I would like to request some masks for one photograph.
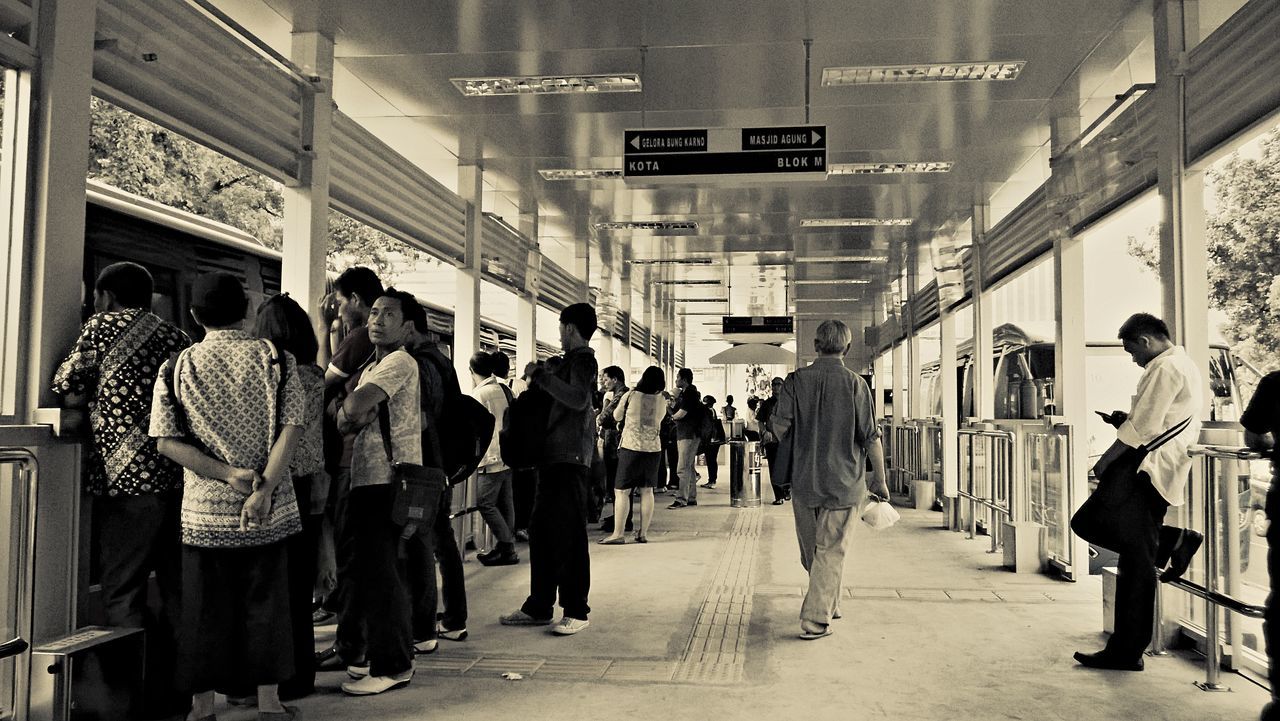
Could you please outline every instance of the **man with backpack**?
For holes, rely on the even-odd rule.
[[[590,561],[586,531],[588,474],[593,457],[596,434],[592,401],[599,367],[588,342],[597,327],[596,311],[585,302],[568,306],[560,313],[560,337],[565,356],[556,369],[533,377],[530,389],[520,399],[539,391],[550,398],[538,464],[539,479],[530,527],[530,594],[520,609],[500,618],[502,625],[526,626],[551,624],[557,595],[564,614],[551,631],[558,635],[574,635],[588,626],[590,573]]]
[[[494,433],[477,472],[476,504],[483,519],[497,539],[495,548],[477,555],[477,560],[484,566],[514,565],[519,562],[514,543],[514,506],[512,492],[512,472],[501,458],[499,433]],[[504,355],[499,351],[492,354],[482,351],[474,354],[469,363],[474,385],[471,395],[481,403],[500,426],[505,417],[512,397],[511,392],[495,375],[495,355]]]

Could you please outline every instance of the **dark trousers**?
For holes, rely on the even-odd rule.
[[[570,618],[586,620],[589,612],[590,560],[586,529],[588,468],[571,464],[552,464],[539,468],[539,478],[531,520],[529,549],[530,569],[530,594],[522,606],[525,613],[536,618],[551,618],[557,597],[565,615]]]
[[[516,530],[527,530],[529,526],[537,481],[537,469],[519,469],[513,471],[513,493],[515,521],[514,525]]]
[[[217,689],[244,689],[279,683],[294,676],[293,649],[289,616],[289,598],[286,541],[265,546],[219,549],[183,546],[183,617],[181,650],[178,668],[183,675],[185,688],[195,694]]]
[[[1152,640],[1157,579],[1156,566],[1166,562],[1181,530],[1161,525],[1169,505],[1154,487],[1148,475],[1137,469],[1146,453],[1134,450],[1123,454],[1106,469],[1095,491],[1072,518],[1072,530],[1082,538],[1119,554],[1114,619],[1114,631],[1105,648],[1107,654],[1123,661],[1137,661]]]
[[[771,489],[775,500],[784,499],[791,497],[789,491],[785,485],[777,482],[778,478],[778,474],[776,461],[778,454],[779,445],[775,443],[771,444],[763,444],[762,449],[769,467],[771,485]]]
[[[404,672],[412,666],[412,625],[410,591],[406,576],[406,564],[399,559],[400,528],[391,523],[392,487],[388,485],[354,487],[348,495],[342,530],[344,541],[338,546],[350,555],[342,565],[347,569],[349,580],[344,608],[337,630],[336,644],[343,659],[349,662],[365,659],[370,663],[372,676],[388,676]]]
[[[443,598],[443,614],[439,620],[446,630],[454,631],[466,628],[468,613],[465,579],[462,556],[451,524],[452,489],[445,489],[441,497],[440,506],[432,531],[435,560],[438,562],[440,578],[440,594]]]
[[[331,506],[335,560],[335,585],[325,600],[324,608],[336,614],[340,622],[348,604],[350,581],[349,563],[352,557],[349,539],[343,528],[347,514],[347,507],[350,490],[350,469],[346,467],[339,467],[333,477],[330,493],[333,502]]]
[[[673,439],[664,447],[667,472],[667,488],[679,488],[679,480],[678,476],[679,460],[678,448],[675,440]]]
[[[715,484],[718,478],[718,456],[720,445],[713,445],[708,447],[704,454],[707,469],[708,483]]]
[[[175,674],[178,630],[180,622],[182,581],[179,524],[180,492],[161,495],[151,494],[135,496],[93,497],[93,513],[99,534],[98,557],[106,626],[144,628],[146,632],[146,659],[143,707],[139,716],[162,716],[184,711],[189,705],[188,695],[177,688]],[[148,580],[152,570],[156,574],[159,613],[153,614],[148,607]]]
[[[315,650],[314,628],[312,622],[312,597],[317,570],[316,563],[323,516],[309,514],[312,483],[311,476],[293,478],[294,487],[303,526],[302,532],[291,537],[286,542],[290,614],[290,623],[293,640],[295,675],[282,683],[281,695],[291,699],[309,694],[314,690],[315,678],[314,656]]]
[[[440,485],[430,490],[424,504],[422,525],[408,538],[403,540],[403,560],[406,567],[406,576],[411,605],[412,638],[415,642],[437,639],[437,616],[439,589],[437,582],[437,559],[435,549],[435,528],[443,494],[451,492],[446,489],[442,478]]]
[[[1268,549],[1268,571],[1270,582],[1270,590],[1267,598],[1263,628],[1266,651],[1269,663],[1269,678],[1271,685],[1273,700],[1280,700],[1280,479],[1274,478],[1266,501],[1266,513],[1270,521],[1266,537]],[[1276,716],[1280,716],[1280,709],[1277,709]]]

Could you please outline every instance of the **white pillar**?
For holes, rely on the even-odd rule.
[[[1211,406],[1211,396],[1207,383],[1209,367],[1207,297],[1208,293],[1203,182],[1199,174],[1187,174],[1186,167],[1184,80],[1181,69],[1186,50],[1182,2],[1174,0],[1157,0],[1155,12],[1156,87],[1158,146],[1157,180],[1163,214],[1160,230],[1160,271],[1163,293],[1162,313],[1176,343],[1183,345],[1206,379],[1203,395],[1206,419]]]
[[[469,364],[471,356],[480,349],[479,338],[479,318],[481,255],[483,170],[477,165],[465,164],[459,166],[459,194],[466,203],[465,249],[463,263],[456,271],[457,285],[454,319],[454,364],[462,390],[467,393],[472,386]]]
[[[525,291],[517,296],[516,363],[516,376],[521,375],[526,364],[537,361],[537,342],[536,338],[537,312],[537,297],[540,284],[541,264],[542,257],[538,245],[538,211],[536,202],[521,212],[519,219],[519,230],[531,243],[525,275]]]
[[[626,327],[621,329],[621,337],[622,349],[620,357],[616,358],[616,363],[623,369],[627,376],[627,383],[633,387],[640,378],[633,376],[632,366],[633,352],[631,341],[631,328],[633,324],[632,311],[632,298],[630,266],[624,265],[621,278],[621,293],[619,297],[619,306],[626,321]]]
[[[888,353],[881,353],[874,358],[873,363],[874,397],[874,415],[877,420],[884,418],[885,409],[884,396],[888,356]]]
[[[1087,397],[1085,313],[1086,276],[1083,239],[1070,236],[1064,232],[1055,238],[1054,249],[1056,343],[1054,400],[1057,414],[1073,429],[1074,437],[1069,462],[1070,494],[1071,503],[1065,518],[1059,520],[1065,524],[1088,496],[1089,447],[1087,431],[1090,409]],[[1072,533],[1072,567],[1070,571],[1074,578],[1088,577],[1088,544]]]
[[[956,353],[956,317],[953,311],[942,311],[940,318],[940,359],[939,374],[942,404],[942,495],[947,498],[956,498],[958,494],[958,467],[957,457],[958,447],[955,441],[958,437],[959,419],[957,370]]]
[[[891,352],[891,368],[893,395],[893,427],[901,426],[908,415],[908,410],[906,406],[908,402],[905,391],[906,387],[905,342],[898,342],[893,345]]]
[[[291,60],[306,72],[322,80],[312,84],[312,92],[305,94],[302,109],[304,142],[311,150],[302,157],[300,183],[284,188],[283,257],[281,275],[281,289],[289,293],[310,314],[317,329],[317,337],[323,341],[329,335],[317,308],[326,289],[326,254],[328,243],[329,179],[332,127],[333,40],[318,32],[302,32],[292,34]]]
[[[993,349],[993,317],[990,291],[986,287],[984,268],[985,240],[987,231],[988,206],[983,202],[974,205],[972,228],[973,237],[972,254],[974,287],[973,295],[974,360],[973,380],[974,413],[979,420],[993,420],[995,415]]]

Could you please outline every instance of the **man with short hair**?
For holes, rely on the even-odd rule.
[[[496,547],[476,555],[477,560],[484,566],[515,565],[520,561],[514,543],[514,510],[511,469],[502,460],[500,438],[501,426],[509,405],[509,390],[498,379],[495,373],[495,356],[507,357],[500,352],[492,353],[480,351],[473,356],[469,364],[473,381],[472,395],[495,418],[495,431],[477,469],[476,478],[476,505],[482,518],[497,539]]]
[[[705,410],[700,392],[693,383],[693,371],[688,368],[681,368],[677,373],[676,387],[680,391],[672,403],[672,417],[676,424],[676,440],[678,459],[678,476],[680,485],[679,496],[668,506],[669,510],[697,506],[697,481],[695,464],[701,442],[700,431],[700,423]]]
[[[326,369],[325,378],[327,385],[346,381],[369,363],[374,354],[374,348],[368,337],[366,325],[372,305],[383,293],[383,286],[377,275],[371,269],[361,266],[354,266],[346,270],[335,279],[334,284],[339,316],[347,331]]]
[[[846,324],[837,320],[825,320],[817,328],[814,346],[819,356],[810,366],[793,371],[775,394],[776,405],[769,420],[774,435],[791,443],[791,494],[802,563],[810,578],[801,610],[801,639],[812,640],[831,634],[830,621],[839,617],[838,607],[849,532],[865,501],[868,488],[887,501],[889,493],[885,480],[883,452],[871,392],[863,378],[846,367],[842,361],[852,345],[852,333]],[[871,479],[864,479],[867,460],[871,466]]]
[[[392,485],[394,463],[422,464],[421,398],[418,364],[403,348],[413,324],[411,315],[418,302],[411,294],[389,289],[373,302],[368,317],[368,336],[376,352],[373,360],[362,372],[357,387],[344,401],[336,417],[340,430],[354,435],[350,489],[343,526],[344,544],[350,548],[350,603],[339,625],[339,644],[351,657],[348,672],[355,679],[342,685],[343,692],[353,695],[373,695],[407,685],[412,678],[414,645],[411,604],[405,566],[399,560],[403,529],[393,523],[390,514],[396,490]]]
[[[780,441],[770,428],[771,417],[775,410],[779,395],[784,383],[783,378],[775,377],[771,379],[771,397],[759,402],[756,416],[761,438],[760,442],[769,470],[771,488],[774,498],[771,505],[781,505],[791,498],[788,480],[782,477],[786,472],[785,464],[779,464]]]
[[[592,403],[599,368],[588,342],[598,325],[595,310],[584,302],[565,307],[560,316],[560,337],[565,357],[554,369],[533,377],[530,388],[542,390],[552,398],[546,435],[538,471],[539,478],[530,526],[530,594],[520,609],[499,619],[503,625],[546,625],[551,623],[557,595],[564,614],[551,631],[558,635],[572,635],[588,627],[590,572],[590,559],[586,533],[588,472],[593,458],[596,434]]]
[[[1161,525],[1169,505],[1181,505],[1191,464],[1187,449],[1199,439],[1203,386],[1200,371],[1184,349],[1173,344],[1166,323],[1150,314],[1138,313],[1126,320],[1117,334],[1134,362],[1144,369],[1130,412],[1116,411],[1103,418],[1118,428],[1117,439],[1093,467],[1099,486],[1075,514],[1071,525],[1077,536],[1119,553],[1114,630],[1104,649],[1096,653],[1075,652],[1074,657],[1082,665],[1100,669],[1142,671],[1143,654],[1153,635],[1156,568],[1169,564],[1159,580],[1170,581],[1184,574],[1202,539],[1198,532]]]
[[[151,313],[153,284],[152,274],[138,264],[125,262],[108,265],[99,275],[94,286],[94,314],[87,320],[73,349],[54,374],[52,390],[63,397],[65,407],[87,409],[90,434],[84,466],[86,492],[90,493],[98,541],[93,550],[97,556],[106,625],[147,629],[146,715],[162,716],[182,710],[187,699],[175,691],[173,678],[180,577],[178,534],[178,511],[181,498],[181,468],[158,452],[155,440],[148,436],[152,390],[159,367],[170,356],[191,344],[182,330]],[[155,571],[160,600],[158,617],[148,610],[148,576]]]

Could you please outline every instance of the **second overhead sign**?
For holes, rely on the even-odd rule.
[[[702,176],[773,176],[777,179],[823,179],[826,174],[826,126],[782,126],[754,128],[715,128],[627,130],[624,135],[624,178],[643,179],[648,182]]]

